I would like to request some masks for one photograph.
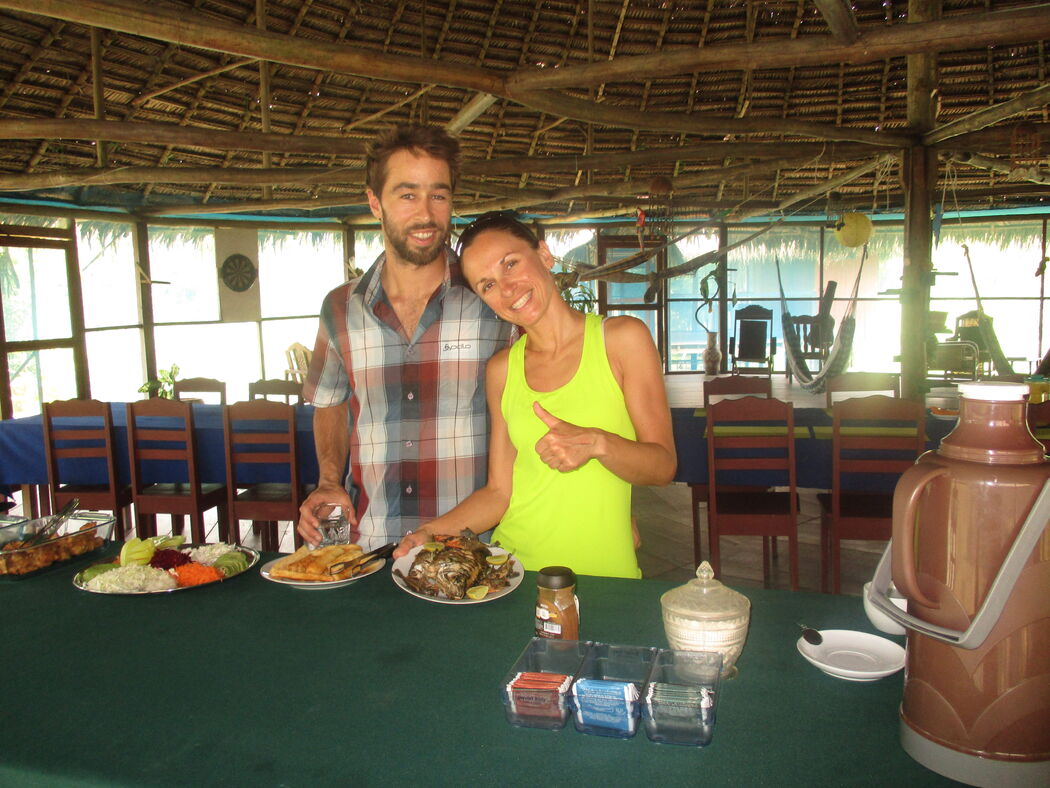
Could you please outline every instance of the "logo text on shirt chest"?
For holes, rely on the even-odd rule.
[[[445,343],[441,349],[445,352],[460,350],[468,350],[472,347],[470,343],[459,343],[457,344]]]

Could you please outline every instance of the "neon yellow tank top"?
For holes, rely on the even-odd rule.
[[[549,392],[533,391],[526,381],[524,361],[527,335],[518,340],[510,349],[507,378],[500,405],[517,453],[513,468],[513,487],[509,507],[492,538],[517,555],[527,570],[538,570],[553,564],[571,567],[577,574],[640,578],[631,531],[631,485],[613,474],[594,458],[568,474],[553,470],[540,460],[534,446],[548,430],[532,409],[536,400],[553,416],[580,426],[600,428],[634,441],[636,437],[623,394],[611,370],[605,348],[601,315],[586,315],[582,357],[575,375],[564,386]]]

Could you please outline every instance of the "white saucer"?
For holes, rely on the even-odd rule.
[[[823,641],[820,646],[809,643],[800,637],[797,643],[798,652],[808,661],[829,675],[847,680],[863,682],[876,680],[897,672],[904,666],[905,650],[899,645],[885,638],[862,632],[846,630],[821,630]]]

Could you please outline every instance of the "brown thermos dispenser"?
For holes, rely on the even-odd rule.
[[[1025,385],[1002,383],[960,384],[960,421],[936,451],[927,452],[901,478],[895,490],[892,540],[872,582],[871,603],[908,629],[904,693],[900,710],[902,747],[915,759],[940,774],[972,785],[1050,785],[1050,528],[1050,462],[1025,423]],[[907,612],[899,610],[887,597],[892,562],[892,582],[907,601]]]

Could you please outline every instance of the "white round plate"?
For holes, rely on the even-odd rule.
[[[820,646],[811,644],[800,637],[797,643],[798,652],[808,661],[829,675],[851,681],[873,681],[895,673],[904,666],[905,656],[904,648],[890,640],[864,632],[845,630],[820,630],[823,640]]]
[[[375,561],[367,571],[352,577],[340,580],[330,581],[304,581],[275,577],[270,574],[270,570],[279,559],[274,559],[261,566],[260,573],[262,577],[272,582],[303,590],[329,590],[343,587],[381,570],[386,564],[386,559]]]
[[[485,598],[478,600],[471,599],[467,597],[457,600],[444,597],[437,597],[419,593],[407,586],[404,580],[394,572],[398,571],[407,576],[417,553],[424,548],[417,546],[404,556],[395,560],[392,566],[391,575],[396,585],[408,593],[421,599],[437,603],[455,605],[469,605],[489,602],[507,595],[519,586],[523,578],[523,567],[519,560],[511,554],[509,559],[512,564],[511,573],[517,575],[509,578],[509,586],[489,594]],[[494,555],[509,554],[505,549],[489,545],[490,552]]]

